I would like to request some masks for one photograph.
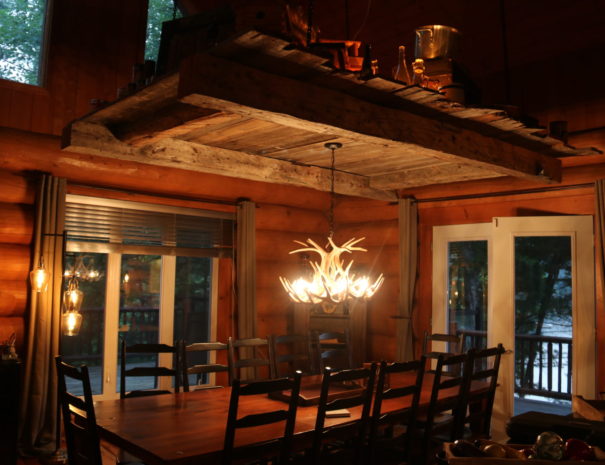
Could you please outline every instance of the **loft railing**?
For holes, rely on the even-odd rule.
[[[572,373],[571,369],[572,351],[572,338],[538,335],[522,335],[518,334],[515,338],[515,393],[523,396],[528,395],[535,395],[549,398],[571,400],[571,389]],[[464,350],[474,347],[486,347],[487,333],[483,331],[459,330],[458,333],[462,339],[461,343]]]

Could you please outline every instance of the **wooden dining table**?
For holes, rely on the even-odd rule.
[[[137,457],[148,465],[192,465],[220,463],[231,391],[229,387],[205,389],[185,393],[169,394],[95,402],[95,408],[98,430],[102,439]],[[302,449],[309,446],[314,428],[317,410],[316,405],[298,406],[293,447]],[[238,430],[234,447],[243,447],[279,438],[283,435],[283,423],[279,423],[262,427]],[[238,416],[269,410],[286,409],[287,405],[284,401],[258,395],[241,397]],[[360,413],[360,408],[351,408],[351,417],[326,418],[326,426],[353,423]],[[382,412],[396,411],[406,407],[405,399],[384,399]],[[421,395],[421,406],[428,405],[433,379],[432,375],[426,374]],[[458,395],[456,390],[444,391],[444,399]],[[305,385],[301,388],[309,393],[317,385]],[[485,385],[480,383],[473,386],[473,390],[486,389]]]

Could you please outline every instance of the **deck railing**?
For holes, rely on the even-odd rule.
[[[572,338],[538,335],[517,334],[515,338],[515,393],[522,395],[534,395],[550,398],[571,400],[571,387],[572,373],[571,369],[572,351]],[[484,331],[458,330],[462,338],[462,346],[466,349],[473,347],[486,347],[487,333]]]

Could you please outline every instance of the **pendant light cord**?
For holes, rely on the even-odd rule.
[[[336,147],[332,146],[331,149],[331,175],[330,198],[330,207],[328,220],[329,222],[329,237],[332,238],[334,233],[334,218],[335,196],[334,186],[335,184],[335,153]]]
[[[335,197],[335,151],[343,146],[338,142],[328,142],[323,145],[331,151],[330,181],[330,205],[328,214],[329,232],[329,237],[332,238],[334,233],[334,219]]]

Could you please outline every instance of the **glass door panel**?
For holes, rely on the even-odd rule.
[[[485,348],[487,343],[487,328],[488,244],[487,240],[478,240],[476,241],[449,241],[448,246],[448,319],[450,333],[461,333],[464,339],[462,343],[464,349],[477,348]],[[447,351],[453,351],[449,347]]]
[[[572,331],[572,253],[570,236],[519,236],[514,238],[515,278],[515,414],[531,410],[550,411],[554,413],[567,414],[571,412],[571,375]]]
[[[159,343],[160,298],[162,262],[160,255],[133,255],[123,254],[122,258],[120,279],[119,332],[119,345],[124,339],[127,346],[142,343]],[[148,389],[157,388],[157,380],[153,377],[127,377],[126,391]],[[158,362],[156,355],[136,354],[127,357],[127,365],[138,366],[156,366]],[[118,348],[117,390],[119,390],[120,380],[120,349]]]
[[[187,345],[196,342],[206,342],[212,340],[210,327],[212,306],[211,298],[212,290],[212,259],[203,257],[176,257],[176,275],[174,305],[174,341],[184,340]],[[204,364],[215,361],[208,359],[208,352],[192,352],[187,355],[187,362],[189,366],[196,364]],[[189,385],[205,384],[209,382],[207,374],[202,376],[189,375]]]
[[[105,301],[107,254],[98,253],[68,252],[65,257],[65,267],[66,273],[64,286],[65,290],[70,277],[75,276],[78,281],[78,286],[84,295],[81,308],[82,318],[82,324],[78,335],[72,336],[61,335],[60,344],[61,348],[60,352],[66,362],[78,366],[83,364],[88,366],[90,375],[92,394],[102,394],[105,318]],[[77,395],[84,395],[81,391],[81,383],[74,383],[72,392]]]

